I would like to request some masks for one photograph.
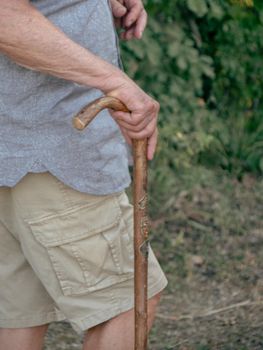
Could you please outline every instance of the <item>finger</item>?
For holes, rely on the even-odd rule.
[[[133,122],[132,119],[131,113],[117,111],[111,110],[110,111],[111,116],[118,122],[121,121],[127,122],[125,123],[130,124]]]
[[[127,12],[127,8],[123,5],[122,4],[121,2],[116,0],[112,0],[111,2],[112,12],[114,17],[116,18],[120,18],[124,16]]]
[[[144,129],[138,132],[133,131],[126,129],[130,138],[133,139],[142,139],[149,138],[152,136],[156,129],[156,123],[157,122],[153,121],[147,125]]]
[[[128,12],[124,19],[124,23],[123,23],[126,28],[128,28],[132,26],[138,19],[140,15],[140,14],[143,10],[143,6],[139,3],[135,3],[135,4],[131,6],[128,10]]]
[[[141,13],[140,17],[139,17],[133,30],[133,36],[138,39],[141,39],[142,36],[144,31],[147,24],[147,13],[144,9]]]
[[[121,126],[128,130],[128,131],[137,132],[143,131],[151,122],[153,118],[150,114],[149,116],[145,117],[142,121],[142,122],[136,125],[127,123],[128,122],[118,119],[116,120],[120,126]]]
[[[114,119],[118,122],[124,122],[132,128],[132,126],[136,126],[142,123],[145,118],[145,114],[139,113],[126,113],[128,112],[115,111],[111,110],[110,113]],[[149,117],[150,116],[153,114],[149,113]],[[152,119],[153,119],[153,117],[149,118]]]
[[[156,128],[155,132],[153,134],[148,140],[147,154],[147,158],[148,160],[152,160],[154,157],[154,156],[156,149],[158,141],[158,129]]]
[[[132,146],[132,139],[130,138],[126,129],[122,127],[120,127],[120,129],[124,138],[129,145]]]
[[[111,113],[112,117],[117,121],[115,122],[121,123],[127,129],[136,132],[138,132],[147,127],[152,123],[156,125],[157,123],[157,118],[156,113],[152,112],[144,113],[133,112],[135,113],[118,112],[112,111]]]
[[[122,22],[120,18],[114,18],[115,27],[117,28],[121,28],[122,26]]]
[[[125,31],[121,33],[121,38],[124,40],[130,40],[134,38],[135,37],[134,33],[135,27],[133,26],[127,30],[125,30]]]

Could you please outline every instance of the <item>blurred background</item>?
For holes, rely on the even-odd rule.
[[[160,140],[157,156],[150,166],[150,214],[152,221],[152,245],[169,280],[169,286],[165,292],[150,339],[150,350],[190,350],[231,349],[242,350],[263,349],[263,29],[263,0],[147,0],[146,5],[149,15],[149,25],[142,41],[122,43],[122,53],[125,70],[140,86],[161,102],[160,121]],[[65,323],[50,326],[47,341],[46,350],[61,349],[79,349],[80,345],[75,335]]]

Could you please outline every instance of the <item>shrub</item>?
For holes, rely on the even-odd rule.
[[[162,106],[160,116],[160,143],[157,156],[153,162],[151,175],[158,190],[154,195],[158,203],[160,196],[170,193],[176,182],[175,178],[188,169],[194,170],[195,165],[205,165],[217,169],[222,169],[239,178],[246,172],[263,174],[263,62],[262,58],[263,48],[263,1],[241,0],[235,1],[203,0],[148,0],[146,4],[149,15],[149,25],[142,41],[124,43],[122,50],[127,71],[143,88],[159,100]]]

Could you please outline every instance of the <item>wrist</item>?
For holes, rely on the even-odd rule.
[[[85,72],[82,72],[83,81],[85,85],[91,86],[100,90],[106,95],[112,91],[121,88],[121,86],[126,85],[131,80],[121,69],[97,56],[90,54],[93,56],[89,56],[89,60],[85,63],[88,68]]]
[[[103,75],[103,73],[97,81],[97,88],[98,88],[106,95],[110,95],[113,91],[122,90],[122,86],[123,87],[128,84],[129,79],[127,75],[115,66],[112,66],[107,68],[105,71]]]

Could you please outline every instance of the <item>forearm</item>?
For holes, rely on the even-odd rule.
[[[25,0],[0,0],[1,11],[0,12],[0,52],[4,53],[16,62],[21,65],[28,68],[50,74],[61,78],[97,88],[105,92],[115,89],[116,85],[122,84],[122,81],[128,79],[119,69],[108,63],[71,40]],[[113,76],[115,81],[112,81]]]
[[[20,65],[78,83],[100,89],[104,93],[119,99],[125,104],[131,113],[113,113],[113,116],[121,128],[128,142],[132,139],[139,139],[148,138],[148,158],[152,159],[156,146],[158,133],[156,125],[159,107],[157,102],[140,89],[132,80],[119,69],[103,60],[86,49],[75,43],[49,21],[26,0],[0,0],[0,51],[12,59]]]

